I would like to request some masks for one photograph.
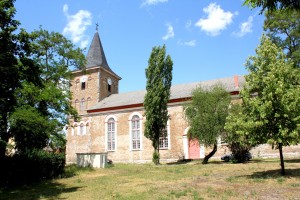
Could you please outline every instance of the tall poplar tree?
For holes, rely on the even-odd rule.
[[[170,97],[170,92],[172,77],[172,73],[173,63],[171,59],[170,55],[166,55],[166,48],[164,44],[162,47],[153,47],[150,57],[148,61],[148,68],[146,68],[146,80],[147,78],[146,88],[147,92],[144,99],[144,104],[146,120],[145,125],[145,136],[151,140],[154,148],[153,161],[155,164],[159,164],[160,160],[159,151],[159,137],[166,137],[167,133],[167,122],[169,118],[167,107],[167,104]]]

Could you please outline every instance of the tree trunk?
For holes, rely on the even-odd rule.
[[[217,144],[214,144],[213,149],[209,154],[205,156],[202,162],[202,164],[207,164],[209,159],[216,153],[217,149]]]
[[[278,148],[279,148],[280,158],[281,171],[281,175],[284,176],[285,174],[285,170],[283,156],[282,147],[282,143],[279,143]]]

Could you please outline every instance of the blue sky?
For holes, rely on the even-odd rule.
[[[153,46],[165,44],[174,63],[173,68],[173,79],[172,84],[177,84],[201,81],[237,75],[247,74],[244,64],[248,57],[255,54],[255,49],[259,43],[263,30],[264,15],[259,15],[259,9],[250,10],[248,7],[242,6],[243,0],[221,0],[217,1],[201,0],[132,0],[128,1],[118,0],[17,0],[15,4],[17,11],[15,18],[21,22],[21,27],[29,31],[37,29],[41,26],[50,31],[60,32],[79,47],[86,48],[86,53],[96,29],[95,23],[99,23],[99,33],[109,66],[122,78],[119,87],[121,92],[145,89],[145,69]]]

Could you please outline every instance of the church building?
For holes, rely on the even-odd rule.
[[[124,162],[128,163],[133,162],[142,163],[151,161],[153,152],[152,142],[143,135],[145,119],[143,103],[146,90],[135,91],[123,93],[119,93],[119,86],[121,78],[116,72],[117,69],[113,69],[108,65],[98,32],[96,32],[93,39],[86,57],[87,63],[85,71],[77,70],[73,71],[73,77],[70,88],[72,95],[72,106],[77,109],[81,119],[77,122],[70,118],[70,124],[67,131],[66,160],[67,163],[76,163],[78,154],[84,153],[88,154],[101,153],[107,153],[107,157],[114,162]],[[198,86],[207,88],[217,83],[221,83],[232,96],[233,100],[238,98],[239,91],[245,80],[243,76],[233,76],[231,77],[208,81],[175,85],[171,86],[171,96],[168,105],[169,118],[167,128],[167,136],[160,138],[159,144],[161,161],[175,161],[181,158],[192,159],[204,158],[206,152],[205,147],[194,140],[191,140],[187,137],[188,125],[183,112],[183,104],[191,98],[192,91]]]

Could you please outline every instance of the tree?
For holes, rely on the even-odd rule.
[[[256,56],[251,56],[246,63],[246,67],[250,73],[246,77],[246,83],[241,92],[241,96],[243,100],[244,114],[245,114],[244,119],[240,121],[241,127],[248,127],[248,130],[243,133],[247,134],[252,143],[263,144],[267,142],[274,147],[278,148],[280,156],[281,174],[285,176],[284,162],[283,158],[282,147],[299,143],[300,123],[300,87],[300,69],[293,66],[294,65],[291,59],[287,59],[283,51],[270,41],[269,37],[263,36],[260,45],[256,50]]]
[[[228,147],[231,151],[234,156],[235,161],[239,163],[244,162],[244,155],[250,151],[252,147],[256,146],[256,143],[252,143],[247,133],[249,133],[247,131],[251,129],[253,124],[249,123],[244,123],[247,122],[247,115],[245,115],[244,111],[243,104],[237,103],[238,104],[234,104],[230,105],[229,114],[226,119],[225,127],[224,140],[228,145]]]
[[[267,33],[267,35],[272,41],[275,44],[286,52],[288,58],[292,59],[296,67],[300,67],[300,12],[293,10],[284,10],[280,11],[266,12],[265,13],[266,18],[264,22],[264,29]]]
[[[187,120],[190,126],[188,133],[190,138],[194,138],[198,140],[200,144],[204,144],[206,146],[212,147],[212,151],[207,155],[205,157],[202,163],[207,164],[209,159],[214,155],[217,150],[217,140],[224,132],[224,127],[226,118],[228,114],[228,109],[231,99],[230,94],[220,85],[214,85],[210,88],[206,89],[199,87],[193,91],[191,101],[184,106],[184,112]]]
[[[169,54],[166,57],[166,49],[165,45],[162,47],[153,47],[150,57],[148,61],[148,67],[145,71],[147,80],[146,87],[147,92],[144,99],[144,104],[146,120],[145,125],[145,136],[151,140],[154,148],[153,161],[155,164],[159,164],[159,137],[166,137],[167,133],[167,129],[166,128],[169,117],[168,115],[167,104],[170,97],[170,90],[172,78],[172,69],[173,63]]]
[[[10,132],[8,123],[11,113],[14,112],[17,102],[17,97],[14,92],[21,87],[21,83],[24,81],[36,82],[36,75],[39,70],[32,60],[28,56],[30,53],[30,45],[28,35],[24,30],[21,30],[19,34],[14,33],[17,29],[20,23],[16,20],[13,19],[16,11],[14,7],[14,0],[2,0],[0,3],[0,45],[1,43],[0,52],[0,71],[1,75],[0,90],[0,158],[4,158],[9,139],[12,137]]]
[[[31,57],[39,68],[40,72],[39,77],[40,84],[35,84],[24,80],[20,89],[16,90],[17,102],[16,112],[12,114],[11,123],[11,131],[15,141],[18,150],[23,151],[29,148],[31,149],[36,148],[40,149],[49,144],[52,148],[56,148],[54,144],[65,144],[65,138],[61,136],[61,131],[68,122],[67,115],[78,116],[75,110],[70,104],[71,94],[69,88],[69,82],[71,75],[70,67],[81,68],[84,64],[85,58],[80,49],[74,47],[72,43],[59,33],[49,32],[41,28],[30,34],[31,42]],[[26,142],[35,139],[39,138],[40,142]],[[35,126],[40,126],[35,128],[32,119],[35,119]]]
[[[299,13],[300,7],[300,2],[297,0],[244,0],[244,5],[247,5],[252,8],[261,7],[262,7],[261,12],[261,13],[266,9],[268,9],[270,11],[272,11],[280,9],[286,9],[297,10]]]

